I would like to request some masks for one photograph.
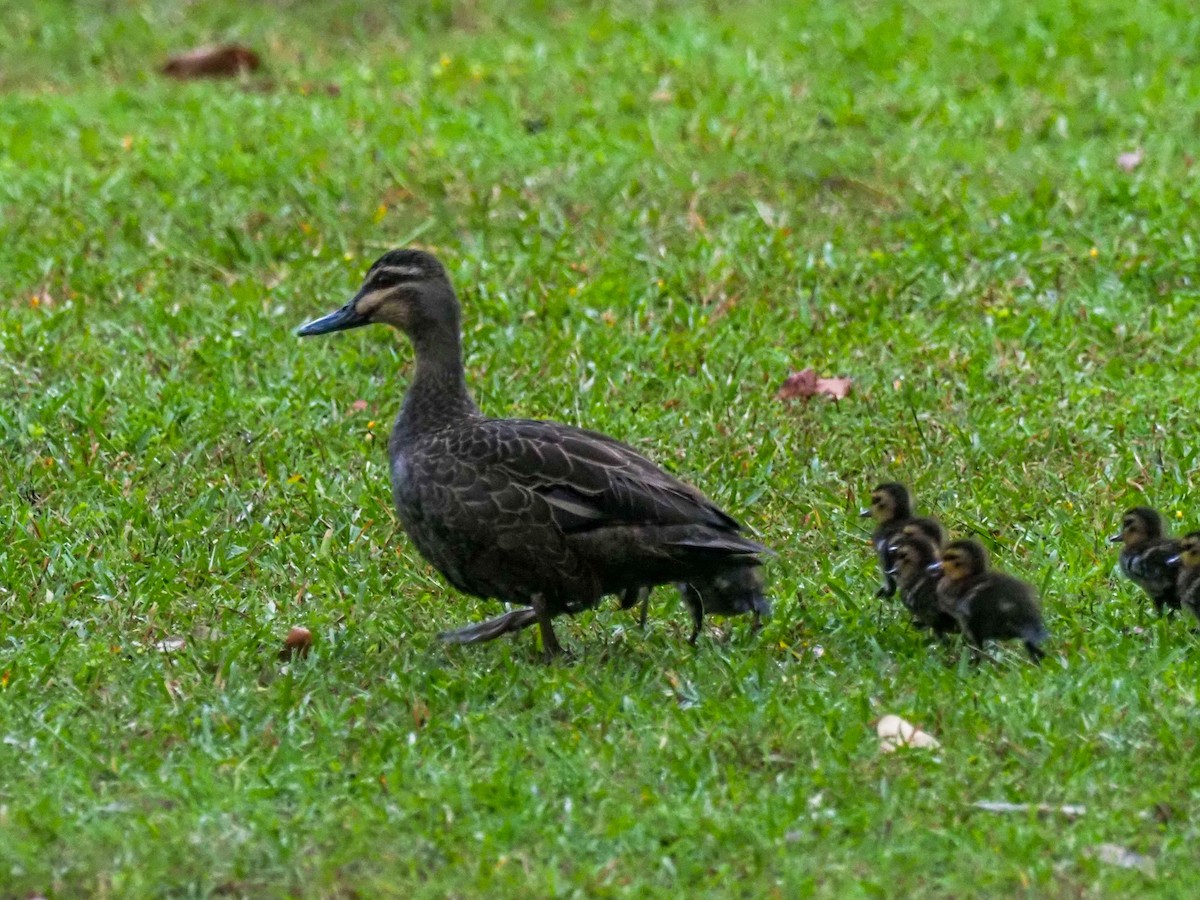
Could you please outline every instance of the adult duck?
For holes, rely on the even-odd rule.
[[[591,608],[607,593],[624,594],[651,585],[707,579],[758,564],[766,548],[741,534],[739,524],[696,489],[681,482],[624,443],[596,432],[548,421],[490,418],[480,411],[469,393],[464,372],[459,301],[442,264],[428,252],[401,248],[386,253],[370,267],[358,292],[341,309],[300,327],[298,335],[318,335],[381,322],[403,331],[415,350],[416,366],[388,445],[393,496],[399,520],[420,554],[460,591],[481,598],[492,598],[521,606],[489,621],[442,634],[442,639],[464,643],[488,640],[538,622],[546,658],[562,653],[551,619]],[[759,598],[747,598],[746,611],[761,609]],[[757,579],[734,578],[730,580],[757,586]]]

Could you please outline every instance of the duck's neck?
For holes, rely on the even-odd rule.
[[[406,394],[396,425],[396,439],[411,438],[457,420],[476,416],[480,414],[467,388],[463,363],[461,343],[456,329],[445,329],[415,336],[412,340],[416,357],[415,373]]]

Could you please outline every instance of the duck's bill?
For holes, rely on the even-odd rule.
[[[1118,533],[1109,537],[1108,542],[1112,543],[1116,543],[1121,542],[1122,538],[1122,534]]]
[[[871,516],[871,508],[865,508],[860,510],[859,517],[864,518]]]
[[[927,566],[927,571],[932,574],[941,574],[943,570],[942,562],[935,562]]]
[[[312,336],[350,329],[369,324],[369,319],[357,313],[353,301],[334,312],[305,324],[296,331],[297,336]]]
[[[1166,560],[1166,564],[1172,566],[1177,565],[1181,562],[1182,558],[1182,554],[1177,554],[1170,557]]]

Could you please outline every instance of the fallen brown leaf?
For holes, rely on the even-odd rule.
[[[1131,172],[1138,168],[1144,160],[1144,150],[1139,146],[1137,149],[1131,152],[1122,153],[1118,156],[1116,161],[1119,168],[1126,172]]]
[[[852,386],[852,379],[845,377],[822,378],[817,376],[816,371],[810,367],[798,372],[794,372],[787,377],[776,395],[778,400],[790,400],[796,398],[806,399],[819,394],[838,400],[846,398],[849,394]]]
[[[258,70],[261,66],[261,60],[258,54],[252,50],[243,46],[231,44],[200,47],[171,57],[163,66],[161,70],[162,74],[181,80],[203,78],[233,77]]]
[[[282,660],[289,660],[297,656],[302,658],[307,656],[311,649],[313,638],[310,630],[301,626],[294,626],[289,631],[279,655]]]
[[[415,698],[412,705],[412,715],[415,727],[419,729],[423,727],[429,722],[431,715],[429,708],[425,702],[419,698]]]

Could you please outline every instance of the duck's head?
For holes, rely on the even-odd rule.
[[[1188,568],[1195,568],[1200,567],[1200,531],[1193,531],[1184,536],[1181,540],[1181,553],[1167,562],[1171,563],[1179,563]]]
[[[939,549],[944,542],[944,532],[939,522],[935,519],[928,517],[916,517],[902,528],[902,534],[907,537],[914,537],[928,541]]]
[[[1122,518],[1121,530],[1109,539],[1113,543],[1123,543],[1125,547],[1130,549],[1138,547],[1148,541],[1160,538],[1163,534],[1163,525],[1161,517],[1157,511],[1148,507],[1135,507],[1126,511]]]
[[[457,339],[459,324],[459,305],[444,268],[432,254],[414,249],[397,249],[384,254],[369,269],[359,290],[344,306],[334,312],[303,325],[296,333],[301,336],[317,335],[354,328],[373,323],[386,323],[403,331],[417,344],[426,334],[451,332]]]
[[[889,573],[909,577],[929,568],[938,561],[936,548],[924,535],[904,535],[891,546],[893,566]]]
[[[884,523],[899,519],[908,518],[911,514],[911,502],[909,494],[904,485],[897,483],[885,483],[878,485],[871,493],[871,505],[860,513],[861,517],[873,517],[877,522]]]
[[[941,574],[942,577],[952,582],[961,581],[983,573],[987,570],[988,564],[987,553],[981,544],[971,540],[956,540],[947,545],[942,552],[940,562],[930,565],[930,570]]]

